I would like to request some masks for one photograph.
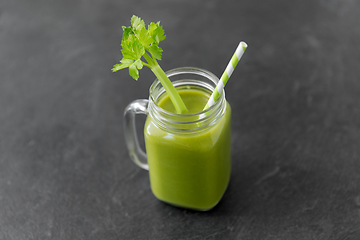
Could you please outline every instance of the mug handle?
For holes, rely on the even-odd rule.
[[[147,109],[148,109],[148,99],[140,99],[132,102],[125,108],[124,115],[124,130],[125,140],[129,153],[130,157],[135,164],[144,169],[148,171],[149,167],[147,161],[147,156],[145,152],[141,148],[138,140],[137,133],[135,125],[135,114],[143,114],[147,115],[148,113]]]

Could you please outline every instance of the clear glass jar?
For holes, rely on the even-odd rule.
[[[205,110],[190,114],[177,114],[164,109],[159,105],[167,95],[160,82],[156,79],[150,88],[149,100],[137,100],[130,104],[125,111],[125,134],[130,155],[136,164],[149,171],[152,193],[160,200],[176,206],[199,210],[208,210],[214,207],[221,199],[227,187],[230,178],[231,168],[231,108],[225,98],[225,91],[221,94],[217,102],[211,107]],[[188,104],[198,104],[196,96],[210,96],[219,80],[215,75],[208,71],[197,68],[186,67],[171,70],[166,73],[179,93],[185,92],[192,99]],[[143,113],[148,115],[144,129],[146,155],[140,148],[136,136],[135,128],[133,124],[135,113]]]

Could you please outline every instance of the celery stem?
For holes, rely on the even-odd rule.
[[[182,114],[187,112],[188,111],[182,99],[173,85],[160,66],[157,62],[156,59],[153,58],[146,52],[143,56],[147,62],[150,68],[162,85],[169,96],[178,114]]]
[[[178,114],[182,114],[187,112],[188,111],[182,99],[177,91],[165,73],[159,65],[158,64],[153,66],[152,65],[151,69],[161,83],[165,90],[169,96]]]

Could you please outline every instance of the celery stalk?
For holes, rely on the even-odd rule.
[[[150,68],[162,85],[169,96],[178,114],[186,113],[188,111],[182,99],[171,82],[157,62],[157,60],[161,60],[162,52],[163,50],[158,46],[160,41],[164,40],[166,37],[163,29],[159,22],[156,23],[152,22],[148,25],[148,29],[146,29],[144,21],[140,18],[134,15],[131,19],[131,27],[123,27],[123,31],[124,31],[121,44],[123,50],[121,50],[123,57],[119,64],[114,65],[112,69],[113,72],[126,68],[129,68],[129,74],[137,81],[139,77],[139,70],[145,66]],[[142,56],[145,60],[145,62],[141,60]]]
[[[178,114],[186,113],[188,111],[184,103],[179,94],[171,82],[168,78],[165,73],[159,65],[158,65],[151,68],[152,72],[156,75],[157,79],[159,80],[169,96]]]

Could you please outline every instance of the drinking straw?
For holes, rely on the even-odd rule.
[[[235,68],[248,46],[245,42],[241,41],[238,46],[221,77],[220,80],[217,85],[203,110],[204,110],[210,107],[217,101],[219,97],[221,92],[222,92],[225,85],[229,79]]]

